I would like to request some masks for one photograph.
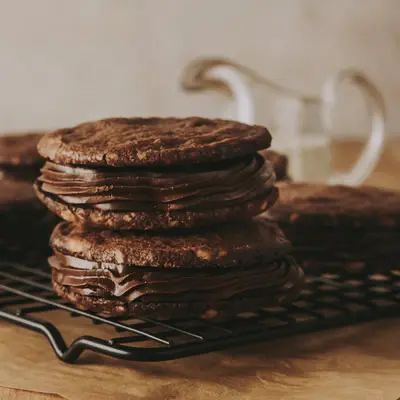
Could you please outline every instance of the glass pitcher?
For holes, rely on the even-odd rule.
[[[221,90],[230,95],[231,101],[221,118],[234,119],[249,124],[258,124],[267,126],[273,136],[272,149],[289,156],[289,174],[294,180],[335,184],[359,185],[370,175],[382,154],[385,136],[385,119],[384,104],[381,94],[368,78],[358,71],[346,69],[342,70],[328,78],[323,86],[319,97],[309,97],[270,82],[248,68],[226,60],[206,59],[198,59],[188,65],[184,71],[182,85],[185,90],[196,91],[210,89]],[[334,111],[338,103],[338,91],[342,83],[346,80],[360,87],[370,107],[371,117],[371,126],[369,137],[359,158],[349,172],[340,174],[332,172],[330,149]]]

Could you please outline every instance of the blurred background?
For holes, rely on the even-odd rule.
[[[400,2],[396,0],[341,0],[331,1],[309,0],[89,0],[82,1],[25,0],[0,0],[0,30],[1,52],[0,75],[0,131],[47,129],[73,125],[79,122],[112,116],[187,115],[221,116],[226,108],[227,95],[214,91],[193,94],[182,91],[180,81],[184,66],[198,57],[225,57],[251,68],[269,80],[310,95],[318,95],[324,81],[332,73],[344,67],[355,67],[365,72],[382,92],[388,108],[388,132],[393,135],[400,133],[400,114],[396,111],[400,100]],[[343,95],[341,108],[346,112],[336,133],[345,136],[357,136],[364,132],[365,110],[357,106],[360,96],[355,89]]]

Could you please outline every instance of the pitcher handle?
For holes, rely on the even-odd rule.
[[[218,80],[222,81],[227,85],[231,92],[236,106],[236,115],[235,119],[240,122],[251,125],[255,124],[255,110],[253,97],[250,89],[245,80],[243,79],[239,70],[232,66],[224,65],[218,65],[211,68],[207,72],[208,76]]]
[[[368,140],[365,145],[362,153],[350,172],[342,174],[336,174],[331,177],[329,181],[330,184],[341,184],[358,186],[363,183],[367,177],[371,174],[383,152],[385,140],[385,108],[384,101],[381,94],[374,84],[365,76],[361,72],[353,70],[347,69],[338,72],[329,78],[325,83],[322,90],[322,121],[326,131],[329,136],[332,132],[334,107],[337,103],[338,90],[341,83],[346,80],[350,80],[361,88],[368,101],[372,106],[371,128]]]

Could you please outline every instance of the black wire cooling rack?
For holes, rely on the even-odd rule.
[[[145,318],[129,318],[109,319],[76,309],[56,296],[51,286],[49,271],[45,265],[32,267],[4,261],[0,265],[0,318],[45,335],[58,358],[65,362],[75,362],[86,349],[120,359],[140,361],[159,361],[175,359],[220,350],[235,346],[343,326],[381,318],[400,316],[400,269],[378,274],[365,272],[356,276],[345,274],[328,274],[307,277],[307,283],[298,300],[289,307],[266,308],[239,315],[234,319],[221,323],[200,319],[161,321]],[[95,335],[87,335],[89,321],[96,324]],[[73,331],[71,343],[67,346],[65,337]],[[58,322],[51,322],[53,313],[59,314]],[[92,323],[89,330],[93,332]]]

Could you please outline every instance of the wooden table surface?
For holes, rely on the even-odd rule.
[[[75,400],[104,399],[273,399],[318,400],[326,399],[377,400],[395,400],[400,398],[400,319],[392,319],[318,333],[289,338],[191,358],[161,363],[128,363],[87,353],[77,365],[68,365],[58,361],[42,336],[4,322],[0,322],[0,400],[13,399],[58,399],[63,398]],[[400,189],[400,140],[393,140],[388,143],[385,155],[368,183],[380,186]],[[335,164],[342,168],[350,165],[360,148],[359,143],[347,142],[334,145]]]

